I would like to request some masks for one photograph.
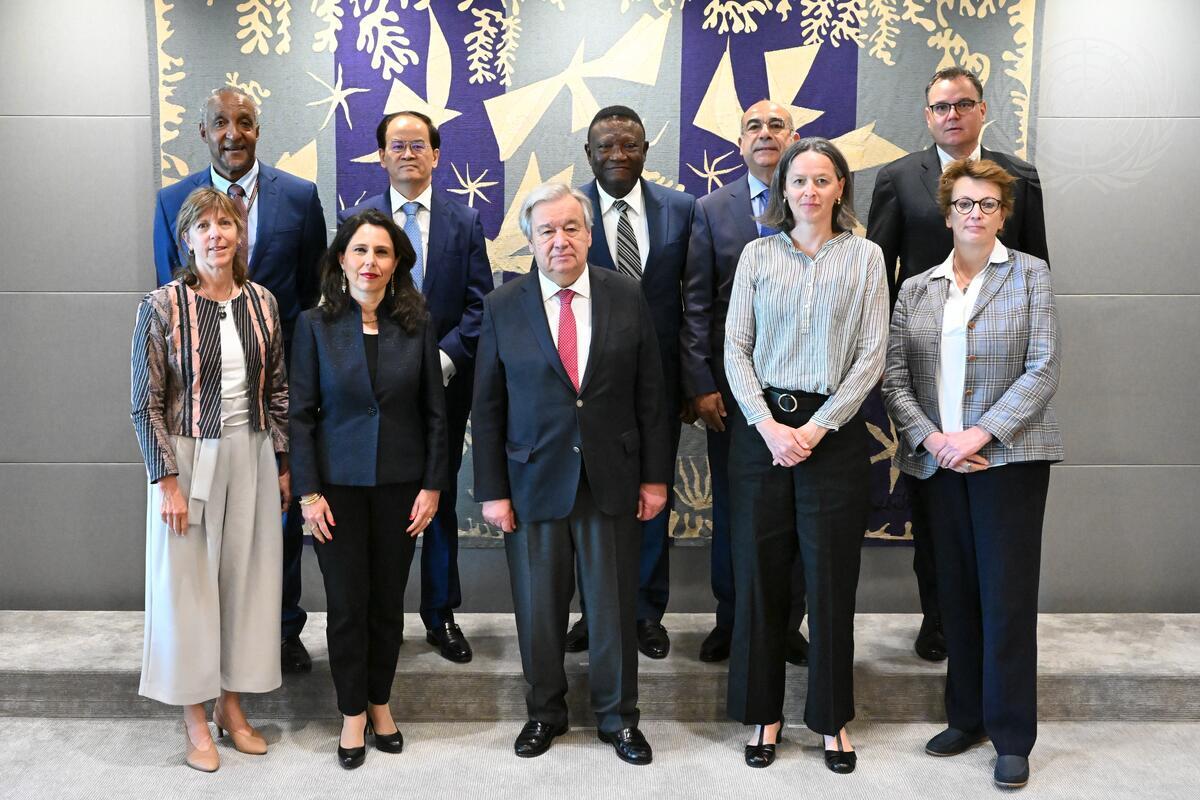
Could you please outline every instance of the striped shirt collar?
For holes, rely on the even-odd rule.
[[[846,231],[836,234],[822,245],[814,256],[810,256],[796,246],[792,240],[789,232],[782,231],[773,235],[768,239],[778,240],[793,253],[815,261],[833,248],[854,235],[851,231]]]

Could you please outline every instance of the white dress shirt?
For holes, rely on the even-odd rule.
[[[644,200],[640,179],[624,198],[615,198],[606,193],[597,180],[596,185],[600,200],[601,220],[614,266],[617,262],[617,232],[620,215],[620,211],[613,207],[616,200],[621,199],[630,207],[627,213],[637,241],[641,265],[644,271],[648,256],[649,244],[648,224],[644,211]]]
[[[431,269],[428,258],[431,217],[432,183],[411,201],[393,187],[389,189],[391,206],[395,223],[402,229],[408,220],[402,206],[410,201],[419,204],[416,214],[421,237],[420,248],[426,281]],[[456,372],[456,367],[446,352],[439,349],[440,360],[443,377],[443,386],[447,385]],[[418,243],[413,243],[415,248]]]
[[[942,172],[944,172],[950,163],[957,160],[938,145],[936,148],[940,163]],[[981,144],[977,143],[974,149],[968,158],[977,161],[981,159]]]
[[[258,209],[259,205],[258,198],[254,192],[259,172],[259,165],[256,159],[250,170],[236,182],[242,187],[246,195],[245,202],[249,203],[247,220],[247,257],[248,261],[252,259],[256,242],[257,234]],[[226,194],[233,182],[229,181],[217,173],[215,169],[210,166],[210,174],[213,187]],[[249,202],[253,196],[254,202]]]
[[[560,300],[556,295],[563,288],[570,289],[576,293],[571,302],[571,308],[576,324],[578,378],[581,383],[585,374],[590,349],[591,335],[591,312],[589,267],[585,265],[583,272],[572,284],[566,287],[560,287],[539,271],[538,274],[543,303],[553,343],[558,348],[558,329],[560,314]]]
[[[972,315],[978,296],[992,264],[1007,262],[1008,250],[997,239],[987,265],[970,282],[965,291],[960,290],[953,269],[953,253],[931,274],[931,278],[946,278],[949,282],[949,290],[944,308],[939,363],[936,376],[939,414],[942,433],[963,431],[963,410],[967,357],[967,325]]]

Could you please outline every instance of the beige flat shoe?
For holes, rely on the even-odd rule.
[[[185,745],[187,754],[185,759],[187,766],[199,771],[209,773],[215,772],[219,767],[219,756],[215,745],[210,741],[206,749],[197,748],[192,741],[185,725]]]
[[[244,754],[259,755],[266,754],[268,749],[266,739],[254,728],[247,724],[246,729],[240,731],[227,728],[224,721],[219,716],[218,712],[214,706],[213,723],[217,727],[218,738],[223,737],[227,731],[236,750]]]

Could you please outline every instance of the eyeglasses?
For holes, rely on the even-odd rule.
[[[388,146],[389,151],[395,154],[399,155],[409,148],[414,156],[421,156],[427,150],[428,146],[424,141],[417,140],[412,142],[394,141],[390,142]]]
[[[783,120],[776,118],[772,118],[766,124],[767,130],[773,135],[777,135],[792,130],[792,126]],[[761,120],[753,119],[746,122],[743,132],[748,134],[755,135],[761,132],[764,126]]]
[[[929,105],[928,108],[936,117],[945,117],[953,107],[961,117],[962,116],[972,111],[982,102],[970,99],[963,99],[952,103],[940,102]]]
[[[952,201],[952,207],[960,214],[964,216],[969,215],[972,211],[975,205],[978,205],[983,214],[988,215],[995,213],[1001,206],[1001,201],[995,198],[987,197],[977,200],[966,197],[961,197]]]

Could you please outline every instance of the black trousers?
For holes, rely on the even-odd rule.
[[[603,513],[596,507],[586,480],[582,479],[573,509],[566,519],[519,523],[516,531],[504,536],[523,670],[529,689],[526,698],[529,718],[557,726],[568,724],[567,681],[563,663],[568,619],[577,568],[582,598],[586,602],[589,639],[589,678],[592,706],[600,731],[611,732],[638,725],[637,692],[638,653],[635,635],[641,526],[633,516],[616,517]]]
[[[1029,756],[1036,738],[1037,613],[1042,532],[1050,469],[1048,461],[1003,465],[967,475],[943,469],[919,483],[919,495],[927,513],[936,553],[940,604],[949,657],[945,700],[948,725],[966,731],[986,730],[999,755]]]
[[[389,702],[403,631],[403,600],[416,540],[406,532],[413,503],[420,488],[418,482],[370,487],[324,485],[323,491],[336,523],[331,541],[314,544],[325,585],[328,613],[327,639],[331,671],[335,685],[339,712],[354,716],[365,711],[368,703],[383,705]]]
[[[924,504],[917,500],[920,480],[906,474],[901,478],[906,481],[911,505],[913,548],[913,570],[916,578],[922,614],[926,617],[936,617],[939,613],[935,556],[935,550],[929,525],[929,521]]]
[[[742,422],[734,429],[730,457],[733,562],[737,596],[728,687],[728,714],[745,724],[770,724],[782,717],[785,682],[785,638],[789,614],[791,574],[797,555],[802,559],[806,579],[810,642],[805,724],[818,733],[834,735],[854,716],[853,683],[853,628],[861,546],[868,520],[869,466],[865,424],[858,415],[838,431],[827,433],[808,460],[792,468],[773,466],[771,453],[759,433]],[[798,428],[819,408],[825,397],[795,393],[800,403],[794,413],[774,412],[776,420]]]

